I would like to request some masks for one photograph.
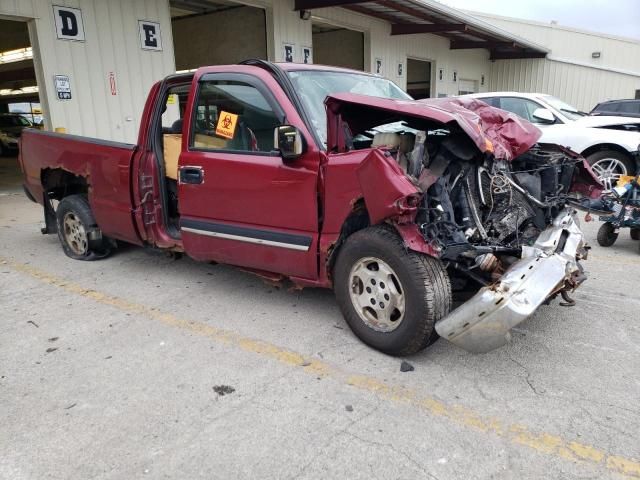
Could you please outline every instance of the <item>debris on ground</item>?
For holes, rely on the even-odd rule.
[[[405,372],[414,371],[415,369],[413,365],[405,361],[402,361],[400,368],[401,373],[402,372]]]
[[[353,406],[351,405],[346,405],[345,408],[346,411],[349,412],[353,412]]]
[[[214,392],[218,394],[219,396],[223,396],[235,392],[235,388],[232,387],[227,385],[217,385],[213,387]]]

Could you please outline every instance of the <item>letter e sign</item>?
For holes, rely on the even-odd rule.
[[[141,20],[139,22],[139,30],[141,46],[142,49],[160,51],[162,50],[162,44],[160,28],[160,24],[156,22]]]
[[[58,6],[53,6],[54,18],[57,37],[58,39],[79,41],[85,41],[85,35],[81,9]]]

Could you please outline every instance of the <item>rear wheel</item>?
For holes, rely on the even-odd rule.
[[[611,190],[616,184],[621,175],[633,175],[634,171],[633,164],[627,156],[620,152],[609,150],[605,150],[596,152],[588,156],[587,160],[598,177],[603,184],[606,190]]]
[[[107,256],[110,252],[110,246],[108,240],[103,237],[91,211],[87,198],[83,195],[70,195],[61,200],[56,210],[58,236],[66,255],[77,260],[95,260]]]
[[[451,289],[446,271],[439,260],[407,250],[401,239],[392,228],[385,226],[375,226],[357,232],[348,238],[338,254],[334,270],[334,287],[337,301],[346,320],[352,330],[364,343],[385,353],[393,355],[408,355],[423,349],[438,338],[434,328],[435,322],[445,316],[451,309]]]
[[[640,240],[640,229],[638,228],[632,228],[630,231],[630,235],[632,240]]]
[[[599,245],[604,247],[608,247],[613,245],[617,239],[618,235],[613,224],[606,222],[599,228],[597,235],[597,241]]]

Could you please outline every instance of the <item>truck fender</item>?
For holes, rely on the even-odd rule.
[[[374,149],[363,160],[356,170],[356,174],[370,219],[370,223],[374,225],[389,220],[395,223],[407,223],[414,220],[422,193],[419,188],[412,183],[393,158],[387,153],[378,149]]]
[[[426,242],[418,227],[415,223],[406,223],[404,224],[393,224],[393,225],[398,233],[402,238],[406,248],[413,251],[431,256],[439,259],[441,253],[439,249],[430,243]]]

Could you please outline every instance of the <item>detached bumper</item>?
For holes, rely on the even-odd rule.
[[[510,329],[519,324],[535,312],[537,308],[550,297],[569,285],[574,286],[579,283],[582,274],[577,259],[586,258],[585,241],[575,212],[564,210],[554,221],[552,225],[542,232],[533,247],[524,247],[522,258],[511,266],[497,282],[480,290],[475,296],[441,320],[436,323],[435,328],[439,335],[467,351],[475,353],[484,353],[505,345],[510,339]]]

